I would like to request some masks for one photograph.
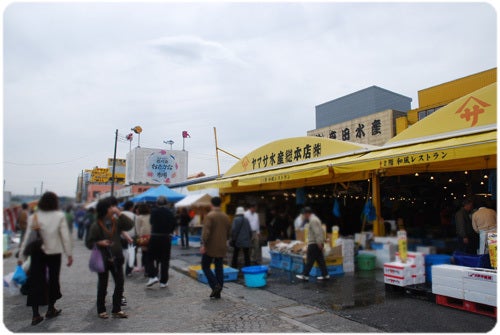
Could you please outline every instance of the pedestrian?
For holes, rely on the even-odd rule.
[[[211,199],[211,210],[206,216],[203,223],[200,252],[202,255],[201,265],[204,273],[212,290],[210,298],[220,299],[224,281],[223,266],[223,259],[227,253],[227,242],[231,235],[231,222],[229,218],[221,209],[221,198],[216,196]],[[215,276],[211,270],[212,262],[215,266]]]
[[[19,247],[24,239],[24,238],[27,227],[29,214],[28,205],[27,203],[23,203],[21,206],[21,211],[19,214],[17,221],[17,226],[21,233]],[[19,250],[16,255],[16,257],[19,257]]]
[[[248,208],[244,215],[246,217],[250,224],[252,232],[251,260],[253,264],[261,264],[261,257],[260,234],[260,224],[259,217],[257,212],[257,207],[256,203],[251,203]]]
[[[182,208],[180,209],[179,218],[179,224],[180,230],[181,244],[182,248],[190,249],[189,248],[189,224],[191,220],[191,217],[190,217],[186,208]]]
[[[231,237],[231,243],[233,247],[233,255],[232,260],[231,267],[238,268],[238,257],[240,249],[243,251],[244,259],[244,266],[250,266],[250,249],[252,236],[252,232],[249,223],[247,219],[244,215],[244,207],[237,207],[234,220],[233,218]]]
[[[47,318],[52,318],[58,316],[62,310],[55,307],[55,304],[62,296],[60,288],[60,275],[63,251],[67,257],[67,267],[71,266],[73,262],[72,251],[72,241],[70,237],[66,220],[64,213],[59,210],[59,200],[57,195],[52,192],[45,192],[40,199],[38,205],[38,211],[29,217],[27,227],[28,233],[34,227],[38,229],[43,240],[43,244],[40,251],[35,252],[30,255],[31,259],[29,270],[29,274],[26,285],[28,290],[27,299],[27,305],[32,307],[32,325],[36,325],[45,319],[39,314],[39,306],[49,305],[45,316]],[[18,264],[22,265],[25,259],[24,250],[26,247],[26,238],[22,243],[19,255]]]
[[[126,277],[131,276],[133,268],[129,266],[128,261],[128,256],[129,258],[128,251],[129,247],[134,247],[134,256],[136,253],[135,246],[133,246],[133,241],[136,236],[136,231],[135,227],[136,221],[136,216],[134,212],[133,213],[134,203],[131,201],[126,201],[123,207],[122,213],[128,217],[134,222],[134,226],[128,231],[122,233],[122,245],[125,258],[125,273]],[[135,259],[134,262],[135,264]]]
[[[463,200],[461,208],[455,213],[455,219],[456,231],[458,242],[458,250],[469,254],[476,254],[477,252],[479,236],[473,229],[472,222],[471,213],[473,209],[473,202],[471,198],[467,198]]]
[[[475,232],[479,233],[479,244],[478,255],[480,255],[488,253],[487,246],[487,234],[490,232],[496,232],[497,222],[496,211],[491,208],[491,204],[486,201],[483,201],[479,209],[472,214],[472,226]]]
[[[171,250],[171,239],[176,226],[176,220],[174,215],[171,210],[167,206],[167,198],[161,196],[157,198],[157,207],[153,208],[150,217],[151,231],[148,249],[150,271],[148,273],[149,280],[146,285],[149,289],[156,283],[160,282],[160,288],[165,288],[168,286],[169,272],[169,266]],[[159,274],[161,278],[157,278]]]
[[[75,213],[75,219],[77,226],[77,237],[79,240],[83,240],[85,230],[84,219],[85,221],[86,212],[84,208],[80,206]]]
[[[96,220],[95,208],[93,207],[89,207],[91,208],[87,209],[84,220],[84,238],[85,240],[88,238],[88,234],[90,227]]]
[[[118,209],[115,197],[108,197],[98,201],[96,206],[97,220],[90,228],[88,237],[86,241],[86,245],[88,249],[92,249],[96,245],[101,252],[105,265],[105,272],[98,273],[97,306],[98,318],[108,319],[109,315],[106,311],[105,300],[107,292],[109,273],[113,278],[115,285],[112,301],[112,316],[116,318],[128,318],[127,314],[121,310],[121,300],[124,290],[124,277],[123,266],[124,260],[121,242],[121,232],[130,230],[133,226],[133,221],[125,215]]]
[[[330,279],[330,277],[327,270],[323,251],[325,240],[325,234],[320,219],[316,215],[312,213],[312,209],[309,207],[305,207],[303,211],[303,217],[309,223],[308,234],[307,260],[302,274],[297,274],[296,277],[303,280],[309,280],[308,274],[316,261],[320,268],[322,275],[317,277],[318,280]]]
[[[141,238],[150,237],[151,232],[150,215],[150,209],[149,205],[145,203],[142,203],[137,206],[136,232],[138,238],[138,242]],[[148,245],[140,245],[141,251],[141,265],[144,271],[146,277],[150,270],[148,250]]]
[[[70,236],[72,236],[73,232],[74,220],[75,220],[72,207],[71,205],[68,205],[66,208],[65,214]]]

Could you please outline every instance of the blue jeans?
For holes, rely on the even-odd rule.
[[[210,257],[205,252],[202,256],[201,264],[203,272],[207,278],[209,285],[213,290],[218,287],[222,289],[224,280],[223,269],[223,257]],[[215,265],[215,276],[210,268],[212,261]]]

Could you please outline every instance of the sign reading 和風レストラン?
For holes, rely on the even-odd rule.
[[[171,184],[185,181],[187,178],[187,167],[188,155],[187,151],[142,148],[138,147],[127,154],[127,184]]]

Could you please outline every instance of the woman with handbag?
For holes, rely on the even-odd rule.
[[[47,318],[57,317],[62,310],[55,307],[55,302],[62,297],[60,289],[60,274],[62,259],[62,251],[67,255],[67,266],[71,266],[73,262],[72,253],[72,243],[67,224],[65,214],[59,210],[59,203],[57,195],[52,192],[46,192],[41,197],[38,204],[38,211],[29,218],[27,229],[27,235],[21,246],[19,255],[18,264],[22,264],[25,258],[31,257],[28,280],[27,281],[27,305],[32,307],[33,314],[32,321],[32,325],[36,325],[45,319],[39,314],[39,306],[49,305],[45,316]],[[39,233],[40,241],[32,243],[28,235],[33,231]]]
[[[141,265],[145,272],[146,277],[150,270],[149,260],[148,249],[148,244],[151,232],[150,215],[150,209],[149,205],[145,203],[142,203],[137,206],[137,215],[136,226],[137,238],[136,243],[139,248],[141,248]]]
[[[101,252],[104,262],[104,271],[98,274],[97,307],[97,312],[99,317],[105,319],[109,318],[109,314],[106,312],[105,299],[108,285],[109,273],[113,277],[115,284],[113,296],[113,301],[112,316],[116,318],[126,318],[129,316],[121,310],[121,302],[124,290],[124,270],[123,272],[124,259],[121,242],[121,232],[131,230],[135,223],[117,208],[117,200],[113,197],[109,197],[99,201],[96,206],[97,220],[90,228],[86,243],[87,248],[92,249],[95,244]]]

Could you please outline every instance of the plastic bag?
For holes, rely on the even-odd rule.
[[[4,295],[13,296],[19,294],[19,288],[18,286],[12,278],[13,278],[14,272],[7,274],[3,279]]]
[[[23,285],[26,281],[27,280],[27,276],[21,265],[17,265],[13,276],[12,279],[14,281],[19,285]]]
[[[129,244],[127,250],[128,260],[128,264],[129,268],[133,268],[134,267],[135,257],[135,248],[133,244]]]
[[[102,255],[100,251],[95,244],[92,250],[89,262],[89,267],[90,271],[94,272],[101,273],[105,272],[105,267]]]

